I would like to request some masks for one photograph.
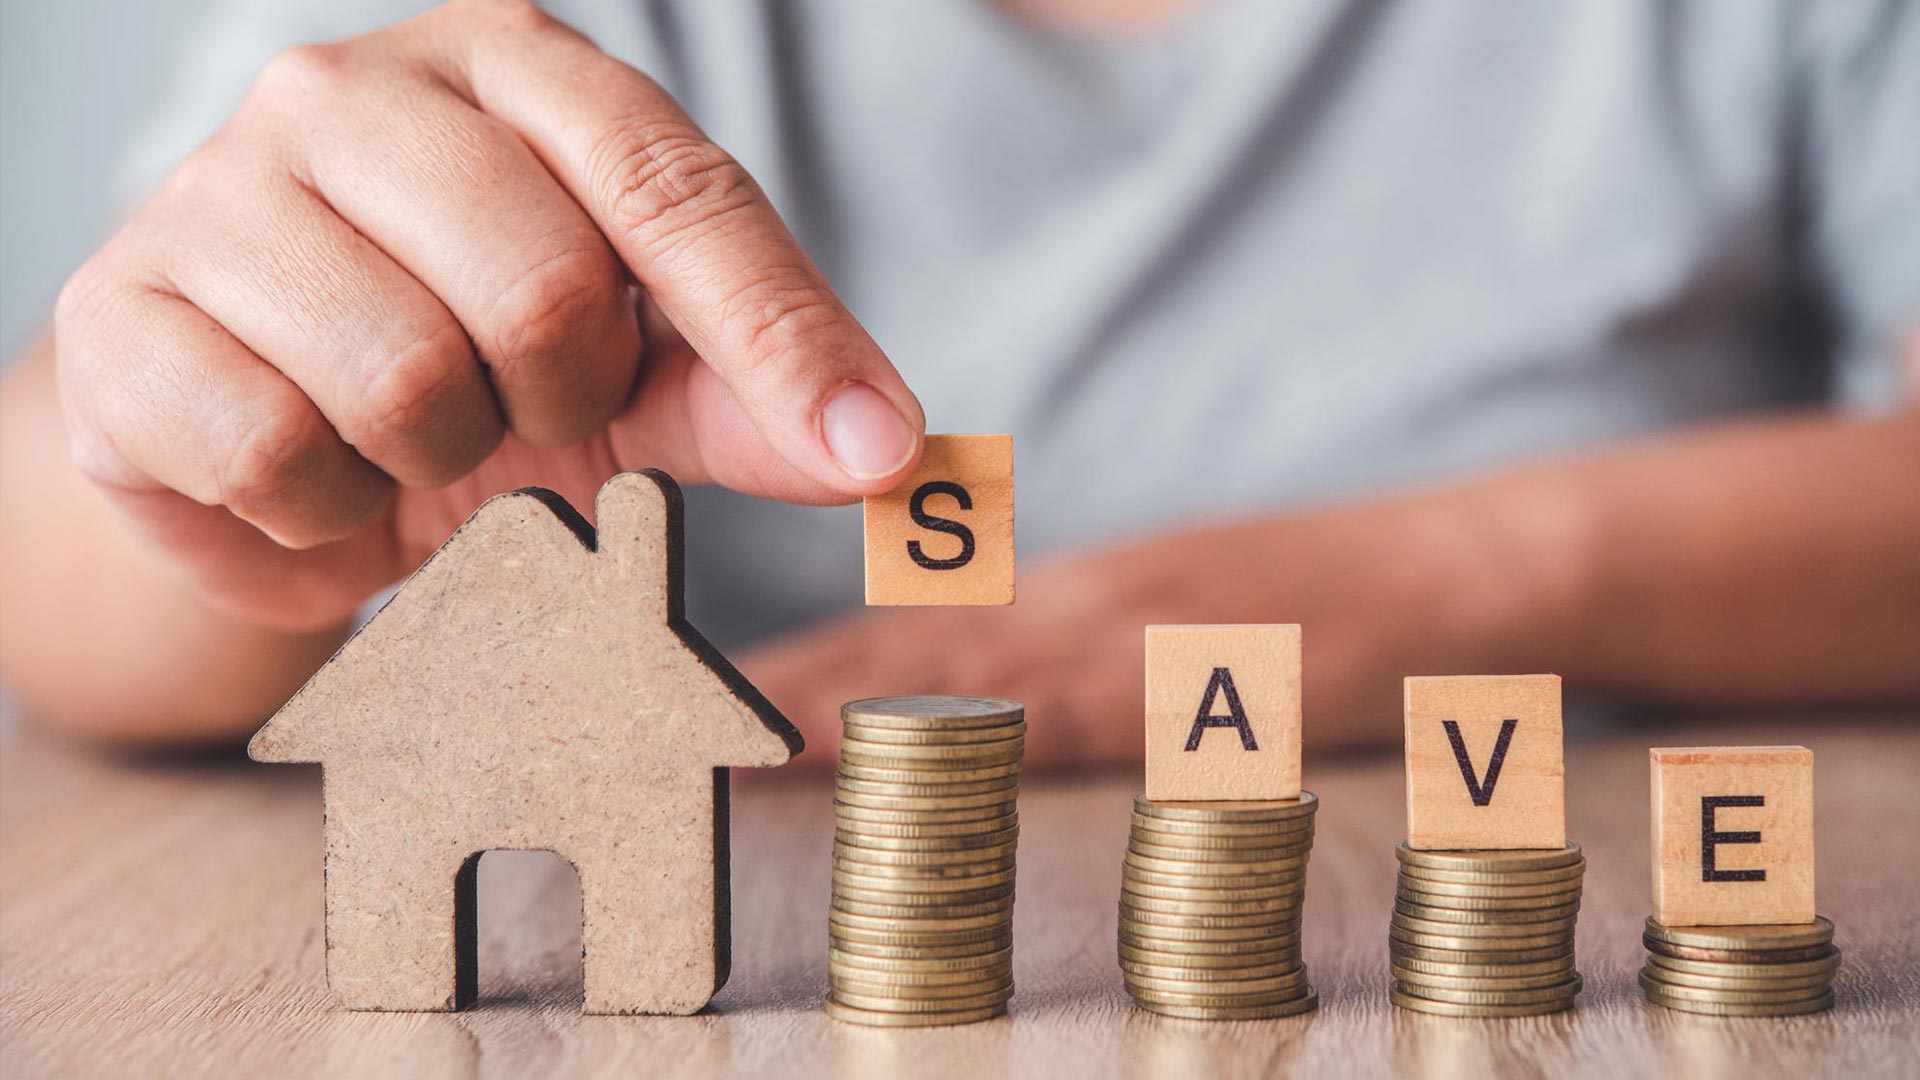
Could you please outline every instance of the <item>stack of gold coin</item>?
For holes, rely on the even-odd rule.
[[[1840,950],[1832,944],[1834,925],[1823,916],[1811,923],[1786,925],[1666,926],[1649,917],[1642,939],[1650,955],[1638,978],[1647,1001],[1674,1010],[1711,1015],[1740,1017],[1789,1016],[1823,1011],[1833,1006],[1832,980],[1840,961]]]
[[[1237,802],[1153,802],[1141,796],[1135,798],[1129,845],[1124,859],[1118,942],[1119,962],[1129,994],[1141,1008],[1160,1014],[1195,1019],[1262,1019],[1307,1013],[1318,1005],[1300,954],[1300,931],[1306,866],[1312,843],[1316,796],[1304,791],[1297,800]]]
[[[968,1023],[1002,1015],[1012,992],[1012,925],[1017,827],[1016,797],[1025,731],[1023,706],[1010,701],[959,697],[900,697],[859,700],[843,706],[843,742],[835,795],[836,832],[829,918],[829,1016],[873,1026],[912,1027]]]
[[[1560,850],[1500,850],[1444,851],[1413,850],[1403,841],[1398,848],[1399,872],[1389,940],[1394,981],[1389,996],[1396,1005],[1419,1012],[1462,1017],[1514,1017],[1552,1013],[1569,1008],[1583,986],[1574,959],[1574,934],[1586,863],[1575,843]]]

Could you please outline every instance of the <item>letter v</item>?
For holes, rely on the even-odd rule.
[[[1502,724],[1483,781],[1477,780],[1457,722],[1452,720],[1442,721],[1453,752],[1474,806],[1486,806],[1490,804],[1496,783],[1517,724],[1517,718],[1507,718]]]

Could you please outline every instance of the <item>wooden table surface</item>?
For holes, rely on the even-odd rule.
[[[1307,1018],[1247,1023],[1169,1021],[1130,1009],[1114,959],[1116,898],[1135,775],[1030,777],[1023,788],[1013,1014],[972,1027],[900,1032],[842,1026],[822,1015],[831,822],[826,782],[736,784],[734,823],[735,966],[710,1012],[694,1018],[581,1017],[576,886],[566,865],[543,853],[490,854],[481,866],[481,1004],[464,1014],[352,1014],[331,1009],[322,978],[319,772],[224,762],[115,762],[15,734],[0,744],[0,1072],[19,1077],[747,1076],[1143,1078],[1315,1076],[1765,1078],[1920,1076],[1920,721],[1901,719],[1646,728],[1573,738],[1568,748],[1569,830],[1591,860],[1577,946],[1588,988],[1571,1013],[1522,1021],[1465,1021],[1410,1015],[1388,1006],[1386,933],[1403,812],[1399,755],[1308,761],[1307,782],[1323,799],[1310,879],[1303,949],[1323,1006]],[[1642,1004],[1634,980],[1648,893],[1646,746],[1653,744],[1802,742],[1816,749],[1819,908],[1834,919],[1845,954],[1834,1012],[1809,1018],[1728,1021],[1671,1013]]]

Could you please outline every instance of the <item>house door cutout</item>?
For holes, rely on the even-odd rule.
[[[583,997],[582,905],[578,871],[571,862],[551,850],[498,849],[475,853],[463,863],[456,877],[455,922],[457,995],[460,1008],[476,1003],[579,1005]]]

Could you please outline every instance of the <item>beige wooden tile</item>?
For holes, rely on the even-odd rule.
[[[1156,801],[1297,799],[1301,789],[1301,628],[1297,625],[1163,625],[1146,627],[1146,795]]]
[[[1736,747],[1653,748],[1649,751],[1651,776],[1653,916],[1663,924],[1679,926],[1805,923],[1815,917],[1813,810],[1813,753],[1799,745]]]
[[[1560,678],[1554,675],[1409,677],[1404,682],[1404,699],[1408,844],[1415,849],[1450,850],[1556,848],[1565,845],[1564,761]]]
[[[922,459],[914,473],[894,491],[864,500],[865,596],[868,605],[1001,605],[1013,603],[1015,589],[1013,453],[1011,435],[1000,434],[928,435]]]

